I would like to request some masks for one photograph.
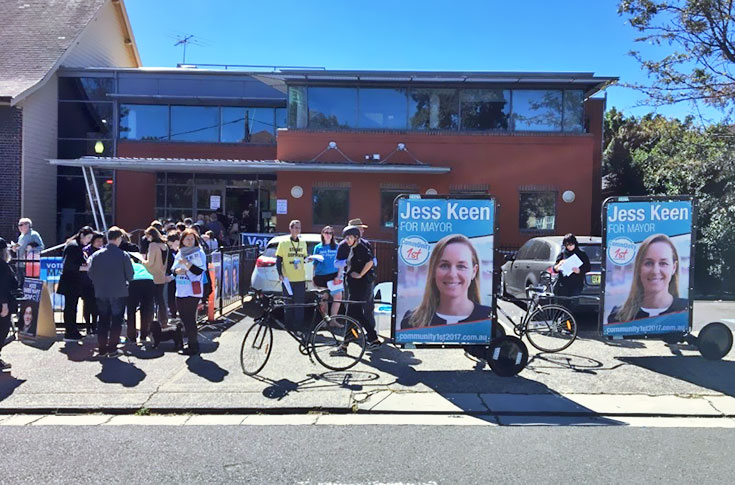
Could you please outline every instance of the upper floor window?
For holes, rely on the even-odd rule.
[[[356,88],[310,87],[308,90],[308,119],[309,127],[318,129],[353,128],[357,126],[357,107],[358,101]]]
[[[459,118],[458,89],[439,89],[427,88],[425,89],[412,89],[409,94],[408,103],[409,128],[420,130],[456,130],[459,126]]]
[[[359,127],[369,129],[406,129],[407,125],[407,93],[405,89],[377,88],[365,88],[359,90]]]
[[[107,95],[114,92],[114,79],[110,78],[84,77],[60,77],[58,85],[60,100],[101,101],[112,101]]]
[[[466,89],[461,91],[461,115],[462,119],[461,130],[483,131],[490,130],[509,130],[510,108],[510,91],[506,90]]]
[[[121,139],[138,140],[167,140],[169,135],[169,110],[168,106],[160,105],[146,105],[120,104],[120,119],[119,136]]]
[[[289,86],[288,101],[288,126],[297,129],[305,128],[335,130],[348,129],[422,130],[499,131],[528,131],[584,133],[584,95],[582,90],[556,90],[452,88],[403,88],[300,86]]]
[[[270,144],[275,143],[275,132],[276,122],[273,108],[253,108],[231,107],[223,107],[221,111],[221,141],[232,143],[253,143]]]
[[[557,90],[513,90],[513,109],[514,127],[516,131],[561,131],[562,125],[562,92]]]
[[[219,109],[216,107],[192,106],[171,106],[171,129],[170,140],[175,141],[206,142],[218,142],[219,118]]]

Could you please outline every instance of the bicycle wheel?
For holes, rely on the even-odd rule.
[[[273,337],[272,329],[268,325],[261,322],[256,322],[248,329],[243,340],[240,353],[240,361],[243,372],[247,375],[256,375],[266,364],[272,351]]]
[[[566,348],[573,343],[577,335],[577,324],[572,314],[565,308],[559,305],[550,304],[538,307],[530,316],[526,325],[526,335],[532,346],[539,350],[547,352],[558,352]]]
[[[331,316],[329,322],[324,318],[313,331],[311,341],[312,352],[317,361],[326,368],[338,371],[346,370],[354,366],[364,354],[366,346],[366,338],[362,326],[353,318],[343,315]]]

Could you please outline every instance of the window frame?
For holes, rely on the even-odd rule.
[[[557,227],[558,205],[558,197],[559,199],[558,191],[553,189],[540,189],[536,190],[528,189],[521,189],[519,192],[519,205],[518,212],[519,232],[524,233],[536,233],[547,234],[554,233]],[[530,228],[521,226],[521,213],[524,194],[552,194],[553,200],[553,216],[554,218],[552,228],[540,228],[536,227]]]

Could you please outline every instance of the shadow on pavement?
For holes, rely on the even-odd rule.
[[[16,389],[26,382],[25,380],[18,379],[12,376],[10,372],[0,372],[0,401],[2,401],[9,397]]]
[[[292,393],[304,390],[329,389],[344,389],[352,391],[360,391],[364,389],[364,384],[378,380],[380,376],[378,374],[370,372],[346,370],[348,371],[330,371],[318,374],[310,374],[305,378],[299,381],[292,381],[288,379],[281,379],[277,381],[259,376],[252,376],[257,380],[269,384],[262,392],[263,396],[269,399],[280,400]]]
[[[97,360],[94,354],[94,352],[97,346],[97,339],[86,339],[86,338],[80,342],[62,342],[58,351],[66,355],[68,360],[75,362],[90,361]]]
[[[530,358],[526,368],[527,369],[540,374],[550,374],[549,370],[556,369],[565,369],[577,373],[596,375],[600,372],[617,369],[625,364],[619,363],[611,367],[604,367],[604,364],[600,361],[589,357],[567,353],[560,352],[558,353],[540,353],[535,355]]]
[[[698,356],[662,356],[652,357],[617,357],[620,361],[641,367],[657,373],[675,378],[731,396],[735,396],[735,361],[711,361]]]
[[[212,361],[205,359],[198,355],[194,356],[190,356],[186,361],[189,371],[212,382],[222,382],[229,373],[230,372],[220,367],[219,365]]]
[[[110,359],[106,358],[101,361],[102,369],[96,376],[102,382],[110,384],[120,384],[124,387],[135,387],[146,378],[146,374],[132,363],[119,359]]]

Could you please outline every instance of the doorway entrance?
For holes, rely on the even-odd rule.
[[[226,191],[225,208],[227,216],[232,216],[237,220],[241,221],[240,228],[241,232],[258,232],[258,220],[257,213],[258,209],[257,190],[237,187],[237,188],[228,187]]]

